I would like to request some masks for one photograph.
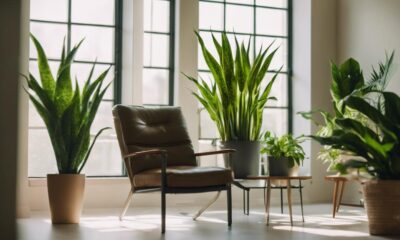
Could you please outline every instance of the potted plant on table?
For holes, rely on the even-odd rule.
[[[305,157],[305,153],[303,149],[300,144],[303,140],[299,137],[295,138],[290,134],[286,134],[280,137],[274,136],[269,132],[266,132],[264,135],[262,148],[260,153],[267,154],[269,175],[272,176],[296,176],[298,168],[303,162]]]
[[[51,72],[45,52],[37,39],[31,34],[31,38],[37,51],[38,59],[38,66],[40,78],[40,84],[32,74],[25,77],[27,81],[29,89],[27,92],[29,97],[45,124],[52,144],[59,174],[47,174],[47,181],[52,223],[78,223],[82,208],[85,179],[85,174],[80,174],[87,161],[94,144],[97,138],[106,128],[100,129],[91,142],[90,129],[101,101],[109,85],[103,87],[103,83],[109,69],[100,74],[93,82],[92,80],[94,65],[81,91],[77,81],[73,87],[70,70],[74,57],[82,41],[68,52],[65,49],[65,43],[63,47],[60,64],[56,75],[54,77]]]
[[[374,90],[368,91],[364,94],[355,94],[356,92],[348,94],[341,102],[342,108],[346,108],[362,117],[356,118],[350,118],[345,115],[338,114],[331,120],[335,127],[329,134],[323,135],[313,135],[311,137],[325,146],[342,151],[347,153],[348,160],[339,164],[340,168],[344,170],[351,169],[356,169],[369,175],[370,179],[363,182],[363,192],[369,223],[369,227],[370,233],[375,235],[392,234],[400,234],[400,208],[398,207],[400,203],[400,155],[399,151],[400,145],[400,98],[396,93],[390,92],[374,87]],[[378,71],[373,70],[373,78],[379,81],[386,81],[388,73],[385,64],[381,64]],[[342,88],[349,85],[355,74],[360,75],[361,71],[350,71],[348,75],[341,75],[342,81],[340,85],[335,87]],[[356,70],[359,64],[353,64],[354,65]],[[393,55],[387,60],[392,59]],[[369,97],[372,93],[373,97]]]
[[[265,79],[266,73],[271,70],[270,66],[277,49],[271,50],[271,45],[265,49],[260,49],[251,63],[250,58],[250,44],[246,47],[244,43],[239,44],[235,36],[236,53],[233,54],[231,45],[226,34],[222,33],[220,42],[212,35],[214,46],[218,53],[218,59],[211,54],[200,35],[196,33],[201,49],[203,56],[212,75],[212,83],[208,84],[204,79],[186,76],[197,85],[198,92],[193,92],[194,95],[204,107],[216,125],[220,136],[220,147],[233,149],[237,150],[232,159],[232,167],[236,178],[245,178],[249,175],[259,175],[260,144],[259,140],[260,138],[264,107],[268,101],[276,98],[270,96],[271,89],[280,70],[276,71],[269,80]],[[266,80],[267,84],[263,85]]]

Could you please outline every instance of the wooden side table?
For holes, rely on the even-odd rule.
[[[288,204],[290,220],[292,226],[293,226],[292,207],[291,183],[291,180],[297,180],[301,183],[302,180],[309,180],[313,178],[310,176],[248,176],[247,180],[248,179],[257,179],[266,180],[267,182],[267,189],[265,198],[266,198],[265,204],[266,222],[268,226],[269,224],[270,212],[270,206],[271,180],[282,180],[287,182],[287,188]],[[304,215],[303,217],[303,222],[304,220]]]
[[[265,198],[267,186],[267,181],[265,180],[257,180],[251,179],[253,180],[243,179],[235,179],[233,183],[236,187],[240,188],[243,192],[243,212],[246,216],[250,214],[250,190],[255,189],[262,189],[264,192],[264,200],[265,202]],[[272,190],[277,189],[281,190],[280,191],[280,200],[281,214],[283,214],[283,189],[287,189],[287,185],[271,184],[271,188]],[[301,209],[303,220],[304,220],[303,210],[303,206],[302,191],[303,187],[301,181],[302,180],[299,180],[298,185],[293,185],[292,184],[291,189],[298,189],[299,191],[300,197]]]
[[[334,182],[334,186],[332,199],[333,207],[333,218],[335,218],[336,214],[339,210],[339,208],[341,204],[344,190],[346,182],[348,181],[348,178],[347,178],[343,176],[333,175],[328,175],[330,176],[325,176],[325,179]]]

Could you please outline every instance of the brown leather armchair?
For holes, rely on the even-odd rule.
[[[135,106],[116,105],[113,109],[114,122],[121,151],[131,184],[131,189],[120,217],[121,221],[129,206],[133,194],[138,192],[161,191],[161,203],[162,233],[165,233],[166,193],[195,193],[216,191],[217,195],[194,216],[194,220],[212,204],[216,201],[221,191],[227,190],[228,226],[231,226],[232,219],[231,186],[233,179],[233,174],[230,168],[212,167],[202,167],[198,165],[197,157],[215,154],[226,154],[230,157],[234,150],[225,150],[201,153],[194,153],[192,144],[186,129],[185,123],[179,107],[146,108]]]

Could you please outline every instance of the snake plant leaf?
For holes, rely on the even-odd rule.
[[[94,72],[95,67],[97,62],[97,59],[96,59],[90,71],[86,81],[82,90],[82,95],[87,91],[88,87],[89,85],[90,87],[92,77]]]
[[[64,60],[60,65],[59,74],[57,78],[55,90],[55,100],[57,108],[57,114],[63,113],[70,103],[72,99],[74,94],[72,85],[72,81],[70,71],[71,64],[77,51],[82,43],[83,40],[81,40],[66,56]]]
[[[85,166],[91,152],[98,138],[101,134],[102,132],[106,130],[111,129],[110,127],[106,127],[101,129],[100,129],[95,136],[87,152],[86,153],[83,161],[79,167],[78,173],[81,173],[82,170],[84,166]]]
[[[29,96],[33,104],[46,125],[47,129],[53,148],[59,173],[70,174],[80,173],[86,162],[95,141],[102,131],[98,132],[95,136],[95,140],[90,144],[91,137],[90,132],[91,127],[101,101],[111,82],[104,87],[102,86],[109,69],[101,73],[94,82],[90,82],[94,71],[94,65],[91,70],[88,79],[85,83],[82,92],[81,91],[77,80],[75,80],[75,89],[72,83],[71,74],[71,65],[73,64],[74,58],[83,40],[76,45],[72,50],[67,52],[65,49],[65,40],[64,40],[60,63],[56,78],[51,73],[46,55],[42,47],[36,38],[31,35],[32,40],[38,52],[39,72],[41,79],[41,85],[35,78],[32,73],[26,78],[30,91],[28,91]]]
[[[222,51],[222,47],[221,45],[215,37],[216,36],[212,35],[212,39],[215,47],[217,51],[220,61],[222,61],[223,55]]]
[[[50,69],[48,62],[47,57],[43,49],[43,48],[37,39],[31,34],[30,36],[36,48],[37,52],[38,64],[41,82],[43,89],[51,100],[54,96],[55,90],[55,86],[56,84]]]
[[[213,45],[217,51],[218,56],[213,56],[206,46],[200,34],[195,32],[203,55],[212,76],[211,84],[207,84],[201,77],[197,78],[185,75],[187,79],[195,84],[198,90],[192,93],[204,107],[215,124],[217,128],[222,141],[237,140],[244,141],[248,140],[253,141],[259,140],[260,136],[264,106],[268,101],[273,99],[270,95],[271,88],[276,78],[276,74],[266,85],[266,87],[260,87],[264,80],[267,81],[265,76],[269,69],[276,50],[270,51],[271,45],[266,49],[261,49],[251,64],[250,59],[250,40],[246,49],[244,42],[239,43],[235,35],[234,38],[235,54],[226,33],[222,33],[219,42],[212,33]]]

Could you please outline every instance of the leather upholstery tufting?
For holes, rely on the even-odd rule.
[[[146,108],[136,106],[116,105],[113,109],[114,120],[120,147],[123,155],[134,152],[152,149],[162,149],[167,150],[168,154],[167,166],[196,166],[197,164],[194,154],[193,148],[186,127],[182,114],[179,107]],[[153,155],[134,159],[131,165],[131,169],[133,174],[146,170],[160,167],[161,160],[161,156]]]

